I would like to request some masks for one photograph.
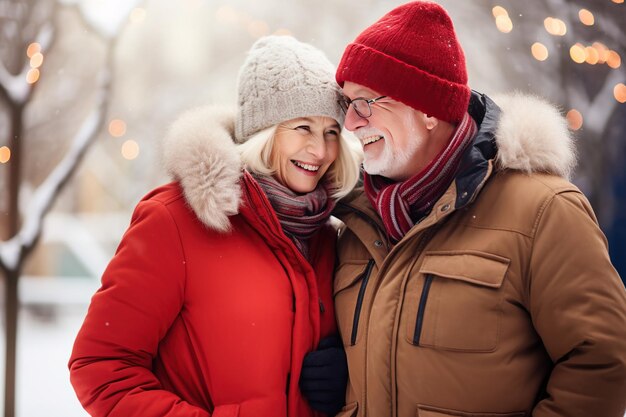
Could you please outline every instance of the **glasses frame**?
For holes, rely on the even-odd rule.
[[[343,98],[338,101],[345,115],[348,111],[351,104],[357,115],[362,118],[369,118],[372,114],[372,110],[371,105],[382,99],[388,97],[385,95],[376,98],[370,99],[361,98],[361,97],[352,100],[346,97]],[[364,114],[358,110],[354,103],[359,101],[363,101],[367,104],[368,114]]]

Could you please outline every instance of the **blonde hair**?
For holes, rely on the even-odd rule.
[[[346,135],[342,132],[338,137],[339,145],[339,154],[323,177],[328,180],[332,190],[331,197],[337,200],[347,195],[355,186],[359,179],[359,167],[363,157],[362,149],[356,138],[351,134]],[[272,167],[271,156],[275,135],[278,124],[258,132],[249,137],[244,143],[237,145],[243,163],[250,172],[269,176],[275,174],[276,169]]]

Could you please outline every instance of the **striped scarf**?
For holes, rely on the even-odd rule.
[[[393,243],[400,241],[409,230],[426,215],[430,212],[433,205],[444,193],[454,178],[465,150],[470,145],[478,128],[474,121],[467,112],[456,129],[447,147],[420,172],[403,182],[394,182],[382,176],[364,174],[364,186],[366,194],[371,203],[382,218],[386,230]]]
[[[280,183],[272,177],[253,174],[253,176],[264,192],[277,215],[283,231],[293,242],[305,258],[309,259],[309,240],[317,230],[323,226],[329,218],[336,202],[329,195],[329,190],[322,180],[312,192],[300,195]]]

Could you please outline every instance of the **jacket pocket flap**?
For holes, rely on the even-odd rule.
[[[349,261],[341,264],[337,269],[335,273],[333,295],[349,287],[359,280],[364,274],[368,264],[368,261],[362,261]]]
[[[458,417],[525,417],[527,413],[523,412],[501,413],[466,412],[427,406],[418,405],[417,413],[417,417],[449,417],[453,416]]]
[[[419,271],[424,274],[432,274],[441,277],[459,280],[479,285],[495,288],[499,288],[502,284],[506,272],[510,263],[509,259],[483,252],[473,251],[452,251],[448,252],[427,252]]]

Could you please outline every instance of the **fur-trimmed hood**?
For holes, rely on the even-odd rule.
[[[241,191],[239,182],[242,172],[242,163],[234,141],[235,110],[212,106],[194,109],[185,113],[171,126],[163,142],[163,162],[169,174],[176,180],[180,181],[187,202],[201,221],[210,228],[226,232],[230,226],[229,216],[236,214],[241,203]],[[573,141],[564,118],[554,106],[539,98],[521,93],[514,93],[495,97],[494,101],[500,107],[502,112],[497,124],[495,136],[498,149],[496,160],[499,169],[512,169],[527,172],[548,172],[568,179],[575,165],[575,154]]]
[[[519,170],[527,173],[538,172],[551,173],[569,180],[576,164],[576,157],[575,146],[566,120],[555,106],[538,97],[516,92],[511,94],[494,96],[493,100],[500,108],[502,112],[495,132],[495,137],[498,150],[496,160],[498,168]]]
[[[234,141],[235,111],[222,107],[209,106],[194,109],[186,112],[175,121],[164,138],[163,145],[163,162],[166,169],[173,179],[180,181],[186,201],[201,221],[210,228],[220,231],[228,231],[230,227],[229,216],[237,214],[241,199],[240,179],[242,174],[242,163]]]

